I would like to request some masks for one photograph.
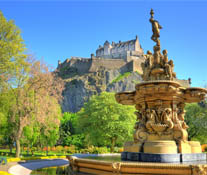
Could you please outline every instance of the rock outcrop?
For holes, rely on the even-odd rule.
[[[87,73],[83,75],[77,75],[73,74],[73,76],[67,76],[60,74],[63,79],[64,79],[65,83],[65,89],[63,93],[62,110],[64,112],[77,112],[83,107],[84,103],[88,101],[91,96],[94,95],[99,94],[104,91],[112,92],[131,91],[135,90],[135,86],[138,82],[142,81],[141,75],[137,72],[128,72],[123,74],[118,70],[109,70],[102,68],[97,71],[98,72],[91,73]],[[69,77],[71,78],[66,78]]]
[[[69,66],[70,67],[64,67],[61,69],[56,69],[59,75],[65,82],[65,89],[63,93],[63,100],[61,105],[62,107],[62,112],[77,112],[83,107],[84,103],[88,101],[92,95],[97,95],[104,91],[110,92],[114,92],[133,91],[135,90],[135,85],[141,82],[142,80],[141,74],[136,71],[132,72],[126,72],[126,70],[120,69],[107,69],[104,67],[99,67],[96,72],[80,73],[75,69]],[[189,86],[188,80],[176,80],[184,86],[187,87]]]

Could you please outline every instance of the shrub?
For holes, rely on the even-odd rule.
[[[119,153],[122,153],[124,150],[125,149],[121,148],[119,149]]]
[[[95,149],[97,152],[97,154],[102,154],[109,153],[111,151],[106,147],[95,147]]]
[[[123,152],[123,148],[115,147],[114,148],[114,153],[118,153]]]
[[[56,151],[56,147],[54,145],[52,148],[51,146],[51,151]]]
[[[201,145],[202,151],[203,152],[207,151],[207,144],[203,144]]]
[[[108,148],[106,147],[96,147],[93,146],[89,147],[85,149],[82,149],[81,148],[80,153],[85,153],[96,154],[100,154],[109,153],[110,152]]]
[[[75,145],[70,145],[72,146],[67,147],[67,153],[71,153],[72,154],[76,153],[76,149]]]
[[[46,151],[47,151],[47,147],[45,147],[41,150]]]
[[[56,147],[56,151],[58,152],[62,152],[64,150],[63,146],[60,146],[60,145]]]

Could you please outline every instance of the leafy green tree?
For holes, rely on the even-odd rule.
[[[25,61],[26,57],[24,53],[25,49],[25,45],[23,39],[22,40],[20,29],[16,26],[12,20],[7,21],[2,12],[0,11],[0,59],[0,80],[1,84],[0,88],[2,88],[3,83],[7,81],[12,79],[13,76],[15,76],[13,72],[16,69],[18,69],[18,65],[23,63]]]
[[[26,126],[31,126],[35,123],[32,121],[38,121],[41,126],[40,128],[44,128],[44,134],[46,135],[50,132],[48,128],[55,128],[49,123],[52,122],[58,126],[59,126],[59,118],[56,116],[59,115],[59,107],[58,102],[61,98],[63,87],[63,82],[53,73],[49,72],[49,68],[44,64],[39,61],[35,61],[32,57],[24,54],[25,46],[20,34],[20,30],[16,27],[13,21],[7,21],[0,11],[0,79],[0,94],[9,94],[9,100],[13,99],[12,102],[9,101],[8,105],[3,105],[0,109],[6,108],[1,113],[2,119],[6,118],[4,126],[7,122],[7,128],[9,128],[9,138],[14,138],[16,145],[16,157],[19,157],[20,153],[20,145],[24,130]]]
[[[191,103],[193,104],[187,104],[185,109],[186,111],[185,118],[186,122],[189,127],[188,131],[189,139],[190,140],[198,140],[202,142],[200,143],[207,143],[207,109],[204,107],[203,107],[196,103]]]
[[[11,105],[15,99],[13,98],[15,97],[10,94],[11,92],[9,86],[13,86],[13,80],[15,79],[16,75],[18,69],[21,64],[25,64],[26,56],[27,55],[23,52],[26,50],[24,42],[21,36],[21,32],[19,28],[15,25],[13,20],[9,20],[9,21],[5,18],[2,12],[0,10],[0,66],[0,102],[1,100],[0,109],[0,113],[1,119],[0,123],[1,134],[5,133],[7,134],[2,135],[3,141],[2,143],[8,144],[11,146],[12,142],[13,144],[13,139],[11,129],[12,125],[9,121],[8,116],[11,115],[11,110],[10,112]]]
[[[80,148],[82,148],[84,145],[84,134],[78,133],[77,132],[77,121],[78,117],[77,113],[73,113],[65,112],[61,120],[60,131],[60,138],[58,142],[58,144],[70,146],[68,145],[74,145]]]
[[[125,106],[117,103],[115,99],[114,93],[103,92],[99,95],[92,96],[88,102],[84,104],[84,106],[79,113],[78,124],[79,122],[79,127],[83,133],[85,133],[88,141],[95,145],[100,146],[109,144],[113,153],[115,144],[119,140],[123,142],[128,139],[132,136],[133,128],[135,123],[136,117],[134,114],[135,110],[134,106]]]
[[[10,123],[8,115],[9,116],[11,111],[10,110],[12,106],[13,105],[15,100],[14,98],[9,91],[5,91],[1,91],[0,96],[0,136],[1,144],[4,145],[9,145],[11,153],[14,141],[14,131],[12,130],[13,126],[11,122]]]
[[[22,138],[23,131],[26,126],[32,126],[34,122],[32,121],[38,121],[41,125],[45,126],[44,132],[45,134],[50,126],[49,121],[59,126],[59,120],[57,116],[59,115],[59,106],[58,101],[61,97],[63,88],[63,83],[55,74],[48,71],[48,67],[40,62],[29,58],[25,64],[21,64],[16,71],[15,79],[9,85],[10,90],[9,91],[14,98],[13,104],[10,109],[10,114],[8,117],[9,122],[13,126],[11,130],[13,131],[16,145],[16,157],[19,157],[20,153],[20,142]]]

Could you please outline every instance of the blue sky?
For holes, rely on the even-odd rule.
[[[168,50],[168,57],[174,60],[175,70],[179,79],[188,79],[190,76],[192,80],[192,86],[202,87],[207,84],[207,1],[186,1],[188,0],[174,1],[155,1],[150,0],[142,1],[129,1],[119,0],[111,1],[107,0],[103,1],[87,1],[47,0],[43,1],[37,0],[30,1],[8,0],[6,1],[0,0],[0,9],[7,19],[13,19],[22,32],[22,36],[28,49],[28,52],[34,54],[37,59],[43,59],[49,64],[56,68],[58,60],[63,61],[71,56],[90,57],[90,54],[95,52],[99,45],[103,45],[105,40],[118,42],[119,40],[124,41],[134,39],[137,34],[144,51],[152,50],[154,43],[150,38],[152,34],[151,25],[149,22],[150,14],[150,9],[153,8],[155,13],[154,18],[158,20],[163,28],[160,33],[161,47]]]

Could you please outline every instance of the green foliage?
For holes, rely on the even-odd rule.
[[[110,152],[110,150],[106,147],[100,147],[90,146],[90,147],[83,149],[80,150],[80,153],[87,154],[85,153],[96,154],[105,154]]]
[[[68,135],[67,137],[64,137],[63,144],[64,145],[74,145],[78,147],[78,148],[82,148],[84,147],[84,143],[85,135],[83,134],[76,134],[72,135]]]
[[[9,79],[7,78],[12,76],[8,76],[8,74],[12,75],[11,74],[15,69],[15,72],[18,68],[19,64],[23,64],[26,57],[27,56],[23,53],[25,50],[25,45],[23,39],[22,40],[20,29],[13,23],[15,22],[11,20],[7,21],[2,12],[0,10],[0,53],[1,57],[0,58],[0,81],[4,81]]]
[[[187,104],[186,108],[186,113],[185,118],[186,122],[189,127],[188,131],[189,139],[192,140],[199,140],[203,145],[203,143],[207,143],[207,109],[195,103],[191,104]]]
[[[115,83],[118,82],[123,79],[129,76],[130,74],[131,76],[131,72],[125,72],[125,73],[120,75],[111,82],[111,83]]]
[[[78,115],[77,113],[73,113],[65,112],[61,120],[60,131],[60,138],[58,142],[58,144],[60,144],[64,146],[68,145],[66,146],[74,145],[79,148],[83,148],[84,146],[84,138],[85,138],[84,134],[78,133],[77,132],[77,123]]]
[[[103,146],[110,145],[112,152],[117,140],[123,142],[132,136],[133,128],[136,118],[134,114],[135,108],[131,106],[125,106],[117,103],[115,99],[114,93],[103,92],[99,95],[93,96],[90,98],[89,102],[84,104],[84,106],[79,113],[79,117],[78,121],[80,130],[86,135],[86,138],[89,145]]]

